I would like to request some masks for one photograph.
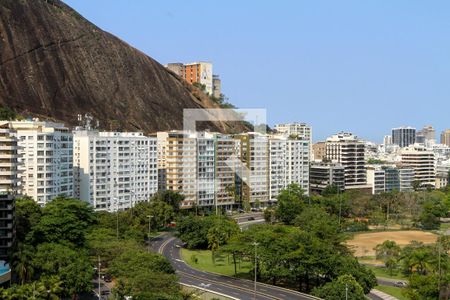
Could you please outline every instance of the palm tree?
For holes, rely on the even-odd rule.
[[[47,295],[48,299],[54,300],[58,300],[63,291],[63,286],[62,288],[63,283],[61,279],[57,276],[49,276],[51,277],[46,277],[42,279],[42,281],[47,291]]]
[[[32,261],[31,257],[31,253],[29,248],[21,245],[19,247],[19,251],[14,255],[13,262],[13,268],[19,278],[21,286],[22,285],[24,284],[32,278],[34,273],[34,269],[31,262]]]

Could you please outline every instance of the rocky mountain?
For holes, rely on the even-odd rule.
[[[218,108],[217,104],[199,90],[167,70],[158,62],[114,36],[98,28],[64,3],[58,0],[0,0],[0,105],[9,107],[21,115],[39,117],[64,122],[69,125],[77,125],[77,115],[88,113],[98,120],[102,129],[140,130],[147,132],[182,128],[182,108]],[[238,123],[214,122],[202,126],[223,132],[233,132],[247,129]]]

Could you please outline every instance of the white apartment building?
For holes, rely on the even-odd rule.
[[[93,130],[75,130],[74,135],[74,158],[73,156],[75,196],[80,199],[88,202],[97,210],[114,211],[127,209],[142,201],[148,201],[157,191],[158,185],[157,162],[157,138],[147,137],[139,132],[101,132]]]
[[[240,156],[241,161],[245,167],[245,169],[242,173],[241,184],[242,200],[254,207],[261,206],[266,206],[269,199],[269,183],[268,176],[269,168],[268,164],[269,158],[268,139],[266,135],[254,132],[247,133],[236,136],[240,141]]]
[[[215,141],[213,135],[203,132],[199,133],[196,141],[197,147],[197,204],[200,206],[211,206],[215,205]]]
[[[414,181],[415,173],[414,169],[410,168],[399,168],[400,191],[404,192],[413,191],[413,183]]]
[[[436,172],[435,169],[435,155],[433,151],[428,151],[425,147],[417,145],[407,147],[401,150],[401,161],[403,166],[414,169],[415,174],[414,176],[414,180],[420,182],[421,187],[434,187],[435,185]]]
[[[13,121],[7,122],[9,128],[16,131],[18,139],[19,169],[19,178],[21,181],[18,192],[23,195],[30,196],[40,205],[44,205],[59,195],[63,195],[69,197],[73,197],[73,139],[71,131],[62,124],[49,122],[42,122],[37,120],[30,121]]]
[[[312,145],[312,130],[311,126],[307,125],[306,123],[302,123],[294,122],[295,123],[290,123],[276,124],[275,126],[275,130],[279,133],[285,134],[288,135],[296,135],[299,137],[309,140]]]
[[[325,159],[339,163],[345,168],[345,189],[362,189],[371,188],[367,184],[366,176],[365,149],[365,143],[354,135],[350,133],[341,132],[328,138],[326,141],[326,150]]]
[[[379,166],[369,166],[367,169],[367,183],[372,186],[372,194],[377,194],[382,193],[386,191],[385,179],[386,177],[385,170]]]

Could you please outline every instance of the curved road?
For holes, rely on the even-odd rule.
[[[261,283],[257,283],[256,299],[254,296],[254,282],[252,281],[225,276],[196,270],[187,265],[181,258],[180,253],[180,249],[175,246],[181,243],[180,240],[169,235],[164,235],[153,239],[152,244],[153,250],[166,256],[173,265],[180,280],[180,283],[193,286],[229,296],[235,299],[247,300],[251,300],[255,299],[260,300],[303,300],[320,299],[315,297],[291,290]]]

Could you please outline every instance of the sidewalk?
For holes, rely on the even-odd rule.
[[[397,300],[399,299],[395,297],[387,294],[378,290],[374,289],[373,290],[372,288],[371,293],[379,297],[384,300]]]

